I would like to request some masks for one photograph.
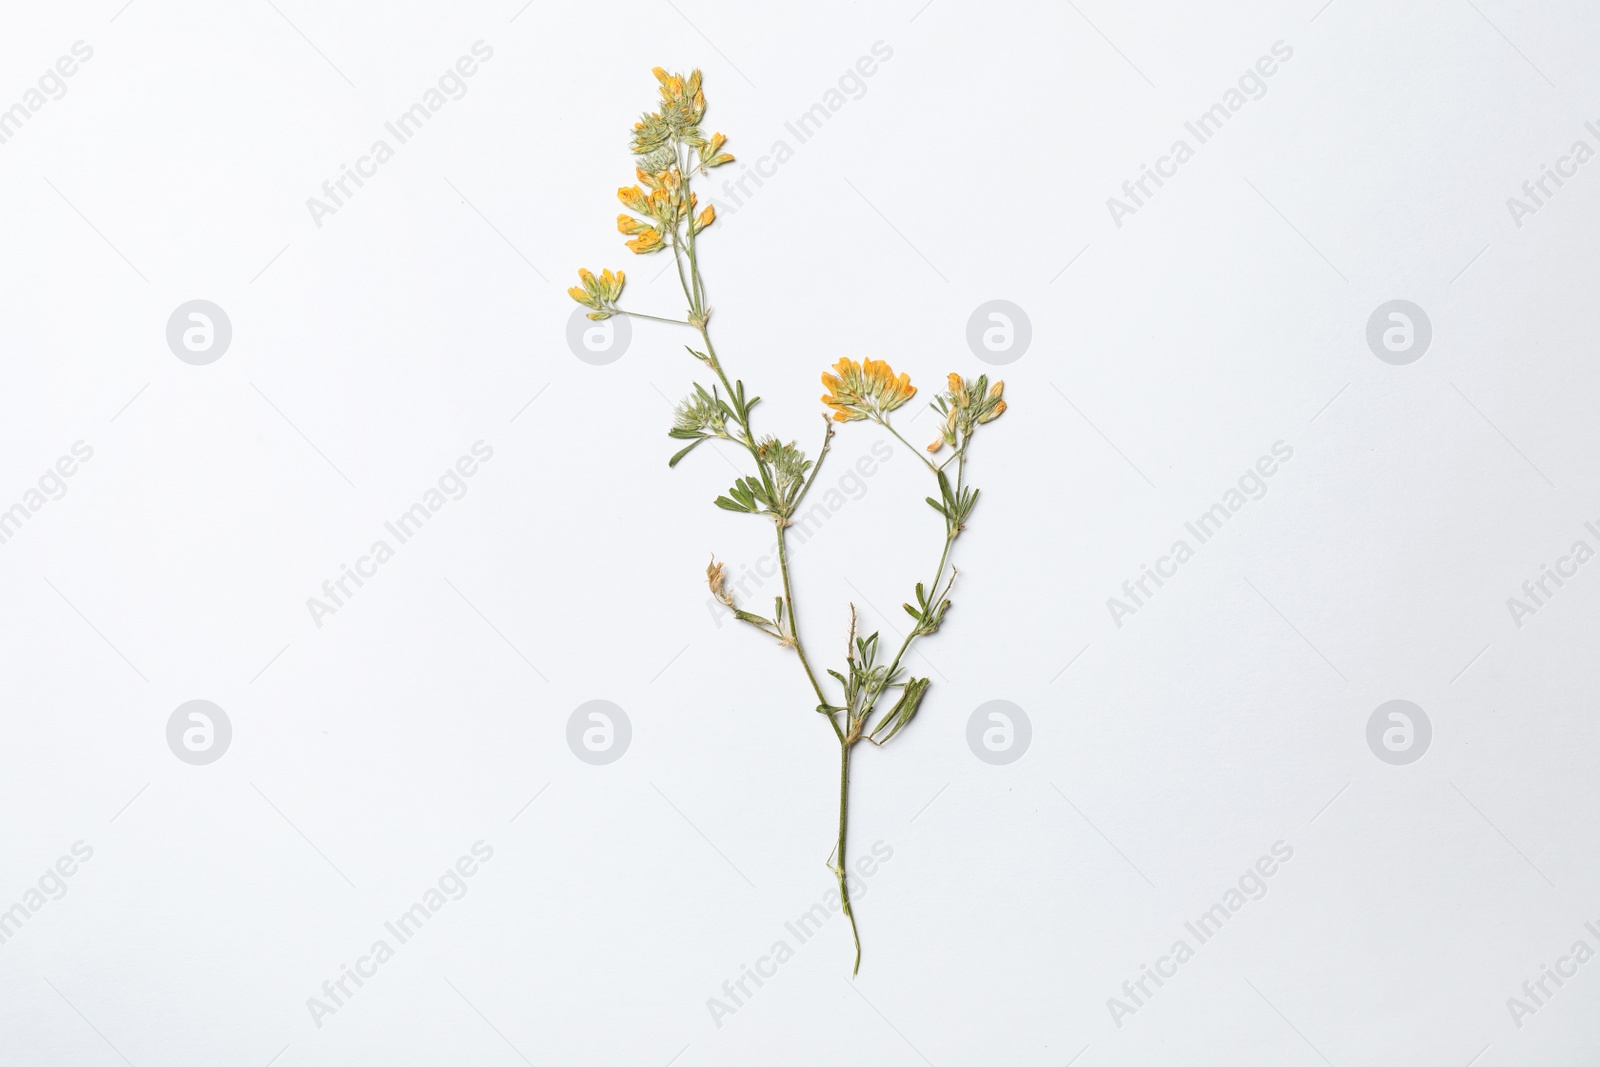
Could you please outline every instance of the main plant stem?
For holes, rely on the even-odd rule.
[[[849,777],[851,749],[854,742],[847,737],[840,737],[840,801],[838,831],[834,863],[831,868],[836,876],[843,913],[849,919],[855,948],[855,958],[851,976],[858,974],[861,957],[861,944],[849,897],[847,867],[845,863],[848,819]]]

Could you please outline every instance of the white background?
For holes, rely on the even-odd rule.
[[[1600,920],[1594,652],[1600,564],[1591,563],[1518,628],[1505,602],[1599,520],[1593,358],[1597,162],[1516,227],[1505,202],[1600,119],[1592,7],[1485,0],[1271,4],[815,3],[790,11],[700,0],[580,4],[102,1],[7,6],[0,43],[0,106],[10,106],[79,39],[94,56],[1,150],[0,508],[12,506],[80,439],[95,454],[1,549],[0,909],[14,904],[80,839],[94,855],[0,950],[0,1059],[9,1064],[989,1064],[1566,1064],[1600,1052],[1600,963],[1590,962],[1519,1028],[1506,1003]],[[707,611],[703,571],[712,550],[737,572],[769,551],[770,527],[710,507],[735,474],[708,446],[670,473],[669,409],[699,371],[674,328],[638,322],[626,355],[605,367],[579,361],[564,340],[577,266],[626,268],[633,307],[682,313],[666,258],[633,258],[613,229],[631,121],[654,102],[653,65],[705,70],[709,117],[744,166],[787,139],[795,155],[703,238],[723,359],[763,397],[758,426],[815,447],[820,371],[841,356],[888,358],[923,390],[899,418],[922,441],[943,375],[986,371],[964,339],[972,309],[999,297],[1026,309],[1034,340],[1004,372],[1010,409],[976,444],[969,473],[984,495],[959,551],[955,609],[913,668],[935,679],[917,721],[889,748],[857,750],[852,855],[893,848],[858,902],[866,960],[850,982],[848,931],[836,917],[730,1016],[707,1007],[828,891],[838,752],[789,653]],[[939,547],[926,472],[901,450],[795,555],[805,638],[837,666],[849,601],[891,642]],[[1143,609],[1117,627],[1105,604],[1279,440],[1294,457]],[[481,39],[494,58],[336,214],[315,225],[305,203]],[[480,839],[495,851],[468,888],[320,1027],[306,1005]],[[336,614],[315,625],[305,604],[480,439],[494,458]],[[1105,204],[1281,40],[1294,56],[1144,207],[1115,226]],[[1294,858],[1136,1013],[1115,1022],[1108,1003],[1279,840]],[[589,699],[614,700],[632,719],[632,747],[608,767],[581,763],[564,741],[569,714]],[[1031,749],[1007,767],[981,763],[965,742],[971,711],[992,698],[1016,702],[1033,722]],[[167,349],[168,315],[197,297],[225,308],[235,336],[220,361],[191,367]],[[1367,748],[1368,716],[1396,697],[1425,708],[1435,736],[1420,762],[1391,767]],[[235,735],[218,763],[190,767],[166,746],[167,717],[192,698],[224,707]],[[1434,340],[1420,361],[1393,367],[1367,348],[1367,316],[1391,298],[1425,308]],[[881,40],[893,55],[803,146],[786,129]],[[818,489],[834,486],[883,434],[854,424],[838,437]]]

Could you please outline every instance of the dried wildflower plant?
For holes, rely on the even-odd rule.
[[[840,746],[840,795],[837,837],[828,865],[836,879],[843,912],[849,917],[855,948],[854,974],[860,967],[860,940],[849,896],[846,847],[852,750],[864,739],[879,747],[896,737],[917,714],[930,680],[913,676],[901,665],[914,640],[937,633],[951,608],[950,592],[956,576],[950,550],[972,515],[979,494],[964,478],[974,433],[1006,411],[1002,382],[949,374],[946,388],[930,405],[941,418],[937,437],[922,450],[910,445],[891,423],[891,416],[918,392],[905,373],[896,374],[884,360],[842,358],[824,375],[824,434],[814,461],[794,443],[756,434],[751,415],[760,398],[747,395],[743,382],[729,379],[708,330],[711,317],[697,244],[716,216],[712,206],[699,209],[692,178],[731,161],[722,133],[705,134],[700,126],[707,108],[699,70],[685,76],[654,69],[660,88],[659,111],[644,115],[633,128],[631,145],[639,184],[618,189],[618,199],[630,212],[618,216],[617,226],[635,255],[671,252],[688,308],[684,319],[646,314],[619,306],[626,278],[622,271],[578,272],[582,285],[568,291],[597,320],[620,314],[687,327],[697,332],[701,347],[685,346],[716,380],[708,388],[698,382],[676,408],[669,436],[687,443],[668,462],[673,467],[706,441],[723,443],[746,455],[752,469],[713,503],[727,511],[765,517],[774,524],[782,586],[768,617],[742,608],[727,585],[725,565],[712,559],[706,574],[711,593],[737,617],[794,653],[816,698],[816,711],[828,722]],[[830,694],[817,673],[799,630],[786,532],[817,476],[837,423],[861,421],[879,424],[919,457],[936,483],[936,495],[925,498],[944,523],[944,544],[931,581],[916,584],[914,601],[903,605],[912,622],[899,646],[885,662],[877,633],[859,634],[854,604],[849,607],[849,628],[842,670],[826,669],[840,689]]]

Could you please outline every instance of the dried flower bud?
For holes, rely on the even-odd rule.
[[[717,562],[713,557],[711,562],[707,569],[708,584],[713,595],[717,600],[726,606],[731,608],[735,606],[732,596],[725,588],[725,565]]]

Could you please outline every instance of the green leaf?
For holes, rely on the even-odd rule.
[[[917,711],[924,694],[931,681],[927,678],[910,678],[906,682],[899,699],[888,715],[873,731],[871,736],[881,745],[887,743],[911,721]],[[876,738],[877,733],[885,727],[889,728],[889,733],[880,740]]]
[[[675,468],[676,465],[706,439],[705,437],[699,437],[672,456],[669,462],[669,468]]]
[[[728,498],[727,496],[719,496],[714,502],[716,506],[725,510],[742,513],[751,513],[753,509]]]

